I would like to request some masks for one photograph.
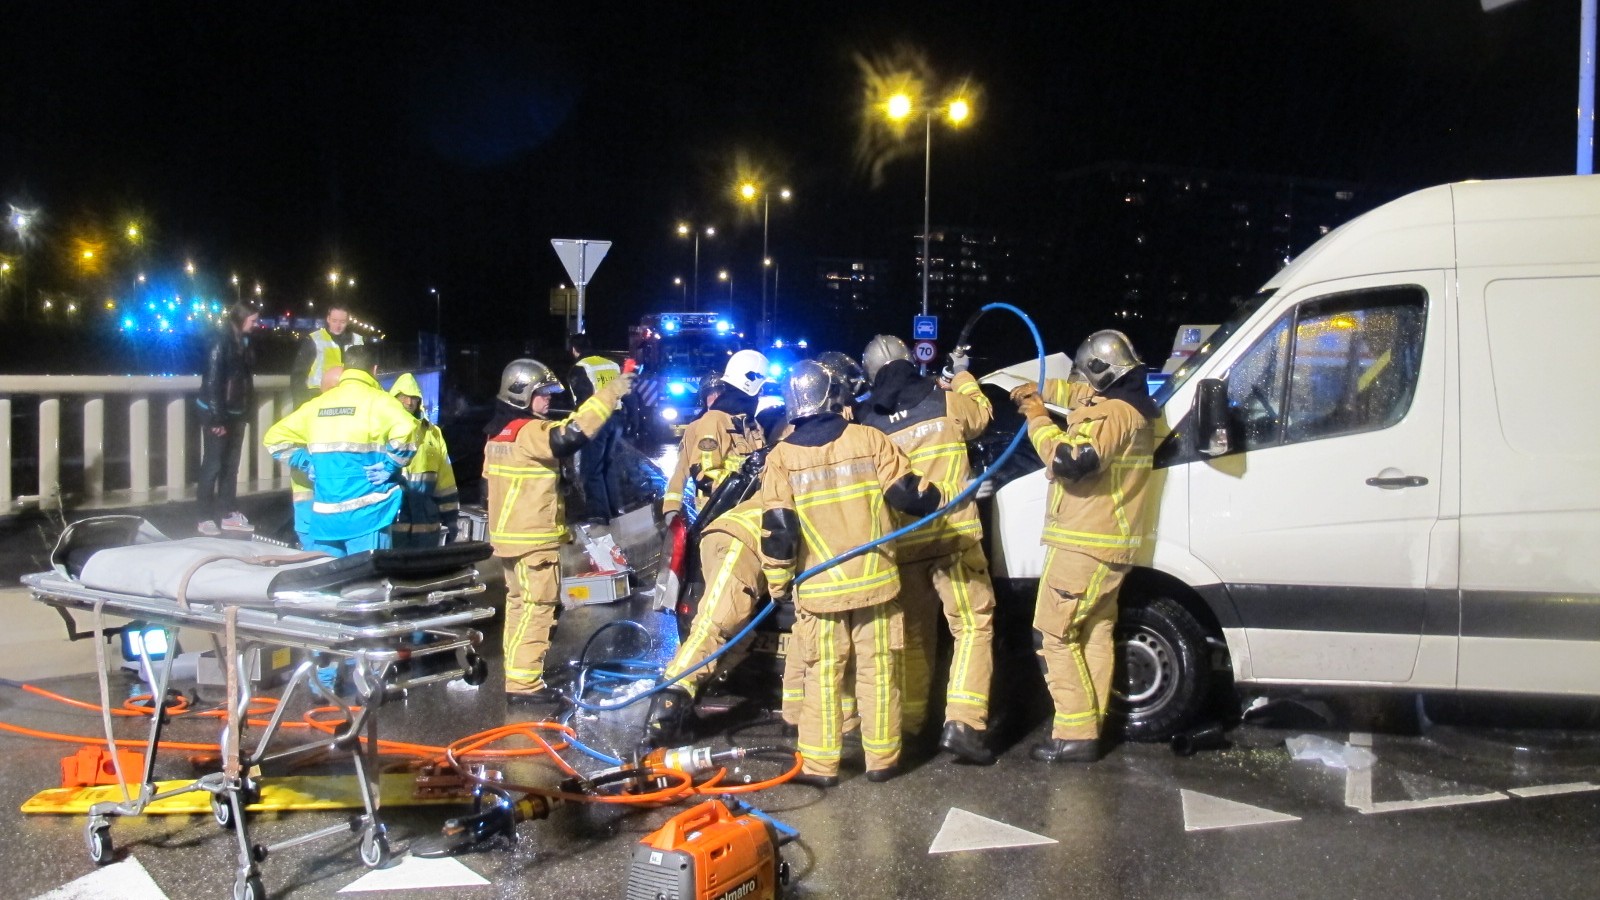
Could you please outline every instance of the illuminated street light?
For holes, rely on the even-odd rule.
[[[138,223],[129,223],[125,230],[125,234],[128,240],[133,243],[139,243],[142,233]]]
[[[935,114],[939,113],[953,126],[959,127],[972,116],[972,102],[958,93],[941,107],[925,106],[921,109],[925,122],[924,219],[922,233],[922,293],[921,314],[926,316],[929,312],[930,251],[929,247],[931,182],[931,125]],[[885,108],[889,119],[899,122],[908,119],[917,109],[917,102],[907,93],[901,92],[890,96]]]
[[[719,270],[718,275],[718,279],[722,281],[727,281],[728,289],[729,312],[732,313],[733,295],[733,280],[731,274],[726,270]]]
[[[442,294],[435,288],[429,287],[429,293],[433,295],[435,302],[436,319],[435,324],[435,336],[442,334],[441,329],[441,312]]]
[[[187,261],[185,265],[185,270],[188,276],[192,278],[196,272],[195,264],[191,261]]]
[[[230,281],[235,290],[236,298],[236,303],[242,303],[242,300],[240,284],[240,279],[236,272],[231,275]]]
[[[681,290],[681,302],[687,303],[687,285],[683,279],[679,276],[675,276],[672,280],[672,282],[675,286],[679,286]]]
[[[770,329],[766,273],[765,267],[770,264],[769,249],[769,229],[771,192],[763,190],[753,182],[745,182],[740,189],[740,195],[746,202],[753,202],[757,196],[761,196],[763,207],[763,230],[761,284],[761,314],[758,331],[758,340],[765,342],[769,335]],[[788,188],[783,188],[778,193],[780,199],[786,202],[792,199],[794,193]]]
[[[699,282],[698,271],[700,239],[703,230],[687,222],[680,222],[677,227],[677,232],[680,237],[693,237],[693,281],[691,311],[698,311],[698,290]],[[714,237],[716,233],[715,228],[707,226],[703,232],[706,237]]]

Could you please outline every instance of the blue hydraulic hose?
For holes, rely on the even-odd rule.
[[[924,526],[943,516],[972,496],[978,488],[1005,464],[1027,436],[1027,428],[1024,422],[1000,456],[965,488],[943,506],[918,520],[801,572],[791,583],[791,590],[810,578]],[[580,708],[593,711],[609,711],[623,708],[660,692],[721,657],[742,640],[772,612],[776,605],[769,603],[738,632],[729,638],[723,646],[700,662],[674,677],[625,700],[610,704],[593,704],[583,701],[580,695],[572,701]],[[1009,303],[997,302],[982,306],[967,328],[991,310],[1006,310],[1019,317],[1028,328],[1033,338],[1038,355],[1039,367],[1038,381],[1041,389],[1046,379],[1046,354],[1041,335],[1032,319],[1019,308]]]

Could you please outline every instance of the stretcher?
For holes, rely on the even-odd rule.
[[[173,647],[178,628],[208,632],[228,670],[221,742],[223,769],[189,782],[158,787],[153,775],[162,730],[170,718],[164,709],[151,715],[143,770],[135,793],[119,770],[123,799],[91,805],[84,833],[90,857],[97,865],[112,862],[111,822],[115,817],[142,814],[153,803],[181,793],[207,791],[216,823],[234,831],[237,848],[234,900],[265,900],[258,866],[273,852],[321,838],[359,831],[361,863],[376,868],[388,862],[390,851],[380,813],[377,716],[386,699],[410,687],[460,678],[477,685],[487,677],[487,666],[477,651],[483,635],[472,626],[495,612],[473,600],[486,589],[473,565],[491,554],[487,543],[468,542],[418,550],[379,550],[338,558],[227,538],[168,539],[136,516],[104,516],[73,523],[51,554],[52,570],[23,577],[35,600],[55,608],[67,623],[70,637],[94,637],[98,656],[104,653],[107,615],[166,632],[166,647]],[[253,774],[263,765],[333,750],[350,751],[364,812],[347,823],[321,829],[268,846],[251,844],[245,812],[259,790]],[[304,650],[265,726],[249,751],[244,746],[252,702],[251,673],[265,647]],[[292,701],[303,691],[340,711],[330,729],[304,741],[290,742],[281,726]],[[148,639],[138,642],[140,662],[152,681],[153,697],[166,697],[174,652],[152,661]],[[353,698],[342,697],[321,682],[317,670],[332,664],[348,672]],[[102,657],[100,686],[108,746],[112,743],[109,692]],[[91,631],[78,632],[74,612],[92,615]]]

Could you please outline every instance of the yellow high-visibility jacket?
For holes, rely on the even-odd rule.
[[[567,540],[568,532],[560,486],[560,461],[574,453],[606,423],[620,399],[619,381],[613,381],[582,403],[569,417],[559,420],[530,417],[513,420],[486,442],[483,475],[487,484],[489,536],[496,557],[518,557],[536,550],[555,548]]]
[[[1143,540],[1145,510],[1152,467],[1153,423],[1127,402],[1095,394],[1069,413],[1064,426],[1058,426],[1046,415],[1028,421],[1029,437],[1044,464],[1050,484],[1043,541],[1047,546],[1076,551],[1110,564],[1131,564]]]

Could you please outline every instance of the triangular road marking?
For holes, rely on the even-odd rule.
[[[1294,821],[1299,821],[1299,817],[1278,812],[1185,789],[1180,789],[1186,831],[1197,831]]]
[[[339,893],[488,885],[488,881],[454,858],[423,858],[407,855],[388,868],[372,870],[340,890]]]
[[[1530,786],[1510,789],[1509,793],[1524,798],[1538,797],[1570,793],[1586,792],[1600,790],[1600,786],[1589,782],[1576,782],[1563,784]]]
[[[39,896],[34,900],[170,900],[137,860],[130,857],[122,861],[99,868],[90,874]]]
[[[941,828],[929,849],[930,854],[1054,844],[1057,840],[957,808],[951,808]]]

